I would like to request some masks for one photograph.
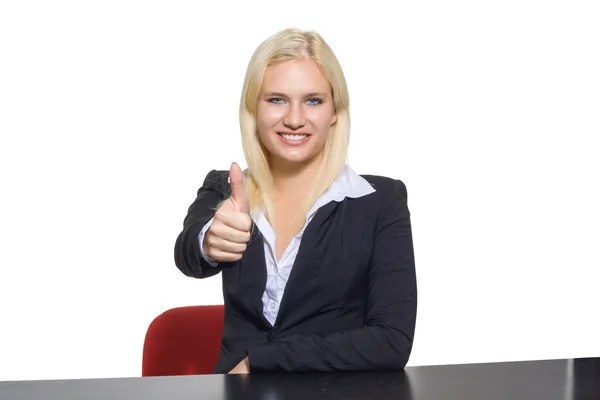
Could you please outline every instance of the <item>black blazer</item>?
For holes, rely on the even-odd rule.
[[[254,223],[252,235],[242,259],[234,263],[220,263],[217,268],[210,266],[201,256],[198,240],[199,231],[214,215],[217,204],[231,195],[227,171],[212,170],[207,176],[188,212],[175,246],[175,264],[186,276],[205,278],[221,273],[223,287],[225,316],[220,355],[214,373],[227,373],[248,355],[251,372],[300,371],[360,371],[404,368],[411,352],[417,312],[417,291],[411,226],[405,185],[401,181],[381,176],[362,175],[374,187],[375,192],[356,199],[346,198],[340,202],[331,202],[319,209],[303,235],[298,254],[288,281],[274,327],[263,315],[262,295],[266,284],[266,268],[262,235]]]

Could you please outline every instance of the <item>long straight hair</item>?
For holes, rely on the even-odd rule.
[[[319,34],[313,31],[304,31],[294,28],[288,28],[273,35],[260,44],[252,56],[248,65],[240,101],[240,124],[243,148],[248,167],[245,184],[250,206],[252,212],[263,209],[270,222],[274,224],[273,179],[268,160],[268,151],[262,143],[258,135],[256,117],[258,97],[260,93],[264,74],[267,67],[284,61],[307,59],[314,61],[330,84],[337,120],[332,126],[324,147],[320,165],[313,184],[303,200],[299,215],[305,216],[316,201],[331,185],[346,163],[348,151],[350,129],[349,96],[346,80],[338,60],[329,46]]]

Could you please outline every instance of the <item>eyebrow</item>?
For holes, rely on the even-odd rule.
[[[325,93],[317,92],[312,92],[305,95],[303,96],[306,97],[314,97],[316,96],[325,97],[329,96]],[[282,93],[276,92],[267,92],[263,94],[266,96],[286,97],[288,97],[288,96]]]

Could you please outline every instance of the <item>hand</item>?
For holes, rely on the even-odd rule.
[[[228,373],[231,374],[248,374],[249,372],[249,362],[248,357],[246,357],[234,368]]]
[[[217,211],[213,221],[204,238],[203,245],[203,249],[206,255],[218,262],[233,262],[241,259],[246,249],[250,236],[250,231],[252,223],[249,213],[249,204],[247,195],[244,187],[242,171],[236,163],[232,163],[230,170],[231,197],[224,201]]]

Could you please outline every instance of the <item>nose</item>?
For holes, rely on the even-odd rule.
[[[290,104],[288,111],[284,117],[283,123],[286,127],[290,129],[295,130],[305,125],[305,117],[303,112],[302,105],[298,104]]]

